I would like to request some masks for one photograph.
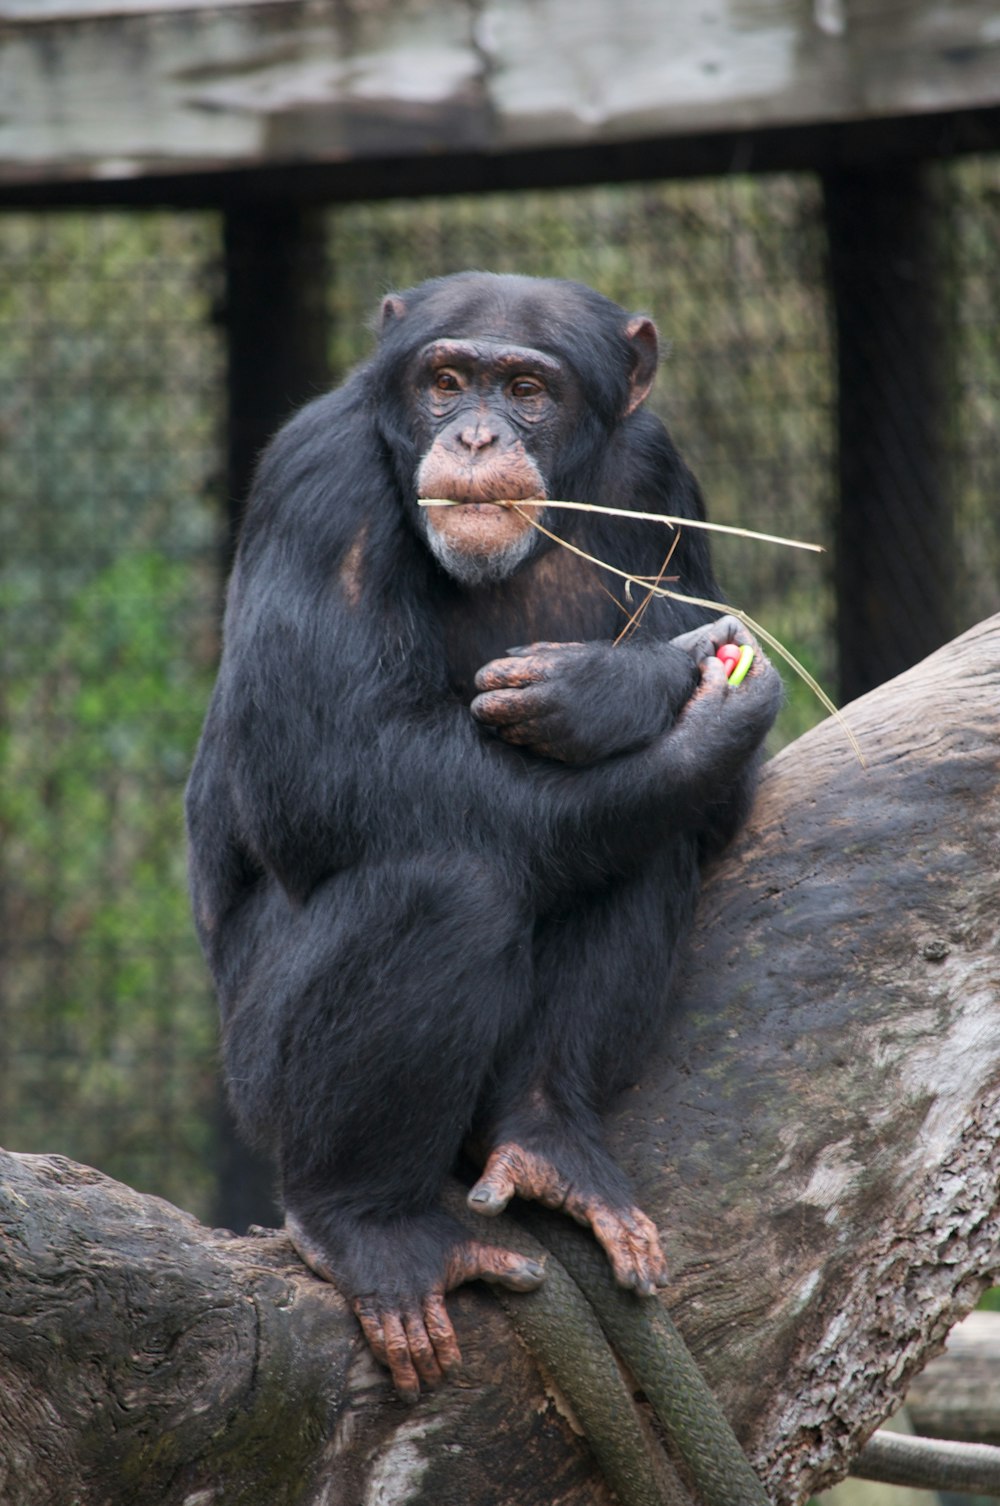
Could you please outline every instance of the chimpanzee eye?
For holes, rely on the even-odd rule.
[[[518,377],[511,384],[510,392],[513,397],[520,400],[531,399],[542,395],[545,390],[544,385],[534,377]]]
[[[460,382],[455,372],[448,369],[441,369],[435,375],[433,384],[436,391],[443,393],[454,393],[460,391]]]

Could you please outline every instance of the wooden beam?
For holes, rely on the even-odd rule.
[[[1000,37],[993,26],[993,0],[967,0],[945,8],[919,0],[833,0],[804,7],[799,0],[773,0],[766,6],[664,6],[655,0],[458,0],[444,7],[406,0],[316,6],[309,0],[193,5],[187,0],[37,0],[0,0],[0,180],[12,185],[66,181],[123,184],[140,177],[312,164],[603,147],[619,143],[957,113],[1000,106]]]
[[[318,163],[291,161],[262,166],[150,173],[128,178],[87,179],[73,178],[0,181],[0,211],[70,207],[223,208],[276,201],[318,206],[385,199],[587,186],[597,183],[694,178],[740,173],[789,172],[910,163],[1000,150],[1000,107],[928,115],[787,128],[714,132],[503,152],[459,151],[423,156],[391,156]]]
[[[206,0],[0,0],[0,22],[15,22],[21,25],[49,25],[55,22],[80,22],[86,20],[115,20],[130,16],[147,16],[204,11],[207,7]],[[227,8],[249,10],[256,6],[273,8],[296,5],[299,0],[211,0],[211,8],[216,11]]]

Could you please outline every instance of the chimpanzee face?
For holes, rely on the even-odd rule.
[[[415,425],[423,451],[415,479],[418,497],[451,499],[460,506],[422,509],[428,546],[449,572],[466,585],[504,580],[534,551],[540,536],[527,519],[543,517],[542,507],[525,505],[520,512],[500,503],[537,503],[547,497],[546,463],[560,441],[575,405],[572,377],[555,357],[536,349],[486,337],[435,340],[426,345],[416,358],[413,391]]]
[[[384,436],[402,488],[422,499],[442,498],[458,505],[418,508],[416,524],[434,556],[461,584],[474,586],[506,580],[529,558],[550,546],[531,521],[543,522],[551,486],[566,487],[568,475],[590,473],[594,457],[605,453],[615,430],[646,398],[658,361],[655,327],[643,316],[630,317],[592,291],[570,284],[488,274],[472,274],[428,283],[406,294],[389,294],[381,305],[381,373],[389,398]]]

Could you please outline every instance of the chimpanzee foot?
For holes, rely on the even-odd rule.
[[[574,1186],[548,1157],[509,1140],[492,1149],[482,1175],[468,1194],[469,1208],[483,1216],[497,1216],[515,1194],[569,1214],[577,1222],[590,1227],[607,1255],[617,1284],[640,1295],[651,1295],[668,1283],[667,1267],[655,1224],[634,1205],[616,1206],[600,1195]]]
[[[522,1292],[537,1288],[545,1278],[542,1264],[512,1252],[469,1239],[456,1244],[449,1254],[441,1284],[425,1296],[403,1307],[383,1302],[376,1293],[355,1298],[352,1305],[373,1354],[390,1371],[395,1388],[402,1399],[414,1403],[419,1397],[421,1384],[432,1389],[445,1377],[453,1378],[461,1369],[461,1353],[444,1300],[444,1293],[468,1281],[480,1279]]]
[[[513,1252],[470,1239],[456,1239],[443,1249],[439,1274],[422,1293],[399,1294],[400,1280],[391,1280],[392,1296],[374,1291],[352,1296],[345,1291],[373,1354],[390,1372],[397,1394],[407,1402],[417,1402],[422,1385],[430,1390],[461,1370],[461,1354],[443,1294],[466,1282],[481,1279],[518,1291],[534,1290],[545,1278],[541,1263]],[[286,1218],[286,1230],[302,1260],[321,1278],[345,1287],[327,1256],[291,1213]],[[402,1267],[406,1264],[406,1247],[399,1248],[397,1233],[395,1253]],[[372,1270],[386,1251],[371,1250]],[[370,1232],[371,1243],[376,1246],[382,1241],[374,1227]]]

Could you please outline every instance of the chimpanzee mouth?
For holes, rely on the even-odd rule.
[[[458,497],[419,497],[420,505],[427,507],[437,504],[465,511],[477,512],[490,508],[513,510],[520,506],[541,507],[545,504],[545,498],[537,495],[526,497],[488,497],[472,494],[466,494]]]

